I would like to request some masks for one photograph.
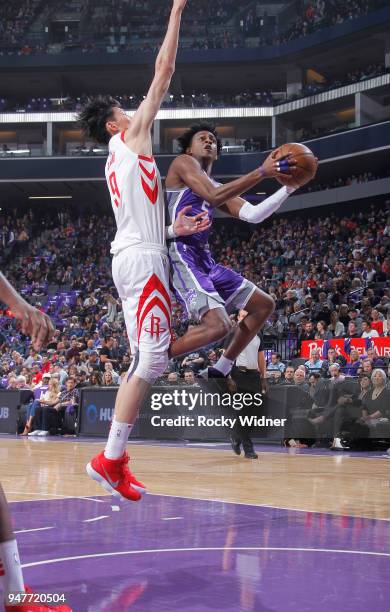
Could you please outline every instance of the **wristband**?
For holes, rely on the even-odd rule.
[[[289,195],[296,191],[298,188],[299,187],[295,187],[286,185],[286,190]]]
[[[174,230],[174,225],[172,224],[168,226],[166,226],[165,231],[165,235],[166,239],[173,239],[177,237],[177,235]]]

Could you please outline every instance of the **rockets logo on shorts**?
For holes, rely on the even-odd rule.
[[[150,334],[153,339],[155,336],[158,341],[160,338],[160,334],[168,330],[167,329],[160,326],[161,318],[152,314],[150,321],[150,329],[145,327],[144,330]]]
[[[143,329],[159,342],[160,335],[168,329],[171,334],[170,316],[171,310],[171,303],[169,295],[164,285],[154,273],[145,285],[138,303],[137,317],[138,343]],[[161,327],[161,317],[166,321],[167,327]],[[143,327],[145,322],[147,326]]]

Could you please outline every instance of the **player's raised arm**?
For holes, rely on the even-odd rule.
[[[155,65],[155,74],[147,95],[145,99],[138,108],[125,135],[125,141],[133,140],[149,134],[153,122],[160,108],[162,101],[168,90],[175,68],[176,57],[177,53],[181,20],[181,15],[186,4],[187,0],[173,0],[173,3],[166,35],[157,57]]]
[[[283,175],[296,165],[293,159],[285,160],[275,159],[271,153],[260,167],[245,175],[235,180],[220,186],[216,187],[209,178],[196,159],[189,155],[185,155],[178,156],[171,166],[170,173],[177,178],[178,182],[184,184],[214,207],[218,207],[225,203],[229,200],[243,193],[264,179]]]

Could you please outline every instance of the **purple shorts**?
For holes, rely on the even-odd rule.
[[[198,249],[176,241],[170,245],[169,254],[171,265],[171,278],[177,300],[185,307],[188,317],[198,320],[210,309],[222,307],[229,313],[244,307],[255,290],[256,286],[236,272],[232,270],[214,262],[208,248]]]

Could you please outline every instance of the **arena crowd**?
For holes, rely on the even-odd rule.
[[[267,377],[269,385],[293,384],[310,393],[311,385],[322,379],[332,381],[352,377],[372,377],[375,370],[381,370],[385,387],[389,387],[388,357],[379,355],[370,343],[373,338],[390,337],[390,258],[388,254],[390,239],[390,211],[388,203],[387,208],[373,205],[364,212],[342,216],[326,213],[315,217],[275,216],[252,231],[243,223],[232,221],[217,221],[211,239],[211,247],[217,261],[238,271],[273,296],[277,308],[263,330],[264,345],[267,356]],[[3,388],[32,391],[30,410],[34,413],[41,405],[36,398],[36,390],[47,386],[52,379],[58,383],[46,391],[56,395],[54,405],[60,404],[63,410],[78,403],[80,388],[89,385],[119,385],[131,362],[121,306],[112,283],[109,244],[114,234],[114,217],[94,214],[79,217],[62,209],[55,214],[46,212],[3,216],[0,223],[3,246],[1,266],[6,269],[9,278],[29,301],[47,312],[55,322],[56,330],[54,340],[39,355],[29,344],[28,339],[20,334],[11,313],[3,309],[1,319],[0,346],[0,380]],[[161,384],[195,385],[200,370],[216,361],[224,346],[222,342],[171,362]],[[302,341],[307,340],[330,340],[336,338],[366,338],[365,349],[362,354],[352,350],[346,359],[329,347],[323,356],[316,353],[304,360],[300,359]],[[173,331],[180,336],[193,321],[188,321],[176,302],[173,311]],[[43,409],[37,413],[42,418]]]
[[[116,53],[124,51],[155,52],[161,40],[163,27],[168,15],[168,5],[161,4],[161,0],[141,2],[134,0],[85,0],[82,4],[69,2],[68,12],[76,14],[79,28],[76,32],[69,31],[61,43],[51,44],[44,35],[39,42],[29,38],[29,28],[40,14],[44,14],[48,23],[55,18],[56,12],[63,11],[63,3],[35,0],[17,0],[1,8],[0,33],[1,40],[0,55],[26,55],[47,53],[51,54],[77,50],[87,54]],[[205,0],[188,7],[190,18],[183,26],[182,48],[198,50],[241,48],[249,44],[248,39],[256,39],[258,46],[278,45],[307,36],[318,30],[353,20],[386,5],[386,0],[366,0],[362,2],[348,0],[341,5],[334,0],[327,2],[323,0],[299,0],[292,4],[296,17],[291,25],[291,18],[283,29],[276,20],[269,18],[266,7],[252,5],[244,16],[234,0],[219,0],[211,4]],[[137,30],[137,38],[130,37],[129,33]]]

